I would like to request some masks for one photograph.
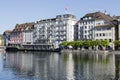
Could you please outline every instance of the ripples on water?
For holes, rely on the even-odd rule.
[[[0,52],[0,80],[118,80],[118,79],[120,76],[120,55],[108,54],[102,54],[88,53],[84,53],[80,52],[78,53],[68,52],[60,54],[58,53],[54,53],[36,52],[17,52],[15,53],[11,52],[3,53],[5,52]]]

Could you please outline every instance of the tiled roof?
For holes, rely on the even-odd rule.
[[[82,17],[78,22],[88,21],[93,20],[105,20],[111,25],[113,25],[112,22],[114,19],[114,18],[107,14],[100,12],[97,12],[93,13],[89,13]],[[88,19],[84,20],[84,18],[88,18],[91,17],[91,19]]]
[[[110,21],[114,19],[109,15],[101,12],[96,12],[94,13],[90,13],[86,14],[83,18],[88,17],[93,17],[91,18],[95,20],[100,19],[106,19]]]
[[[16,24],[15,29],[12,31],[24,31],[27,27],[29,29],[33,29],[34,25],[34,23],[26,23],[22,24]]]

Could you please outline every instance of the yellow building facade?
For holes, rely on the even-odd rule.
[[[0,35],[0,46],[4,46],[4,42],[3,37],[4,36]]]

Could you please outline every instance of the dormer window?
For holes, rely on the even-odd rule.
[[[89,19],[92,19],[92,17],[89,17]]]

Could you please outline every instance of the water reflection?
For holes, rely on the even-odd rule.
[[[115,60],[116,64],[115,62],[116,67],[116,71],[115,76],[116,74],[115,79],[115,80],[119,80],[120,78],[120,55],[116,55]]]
[[[75,80],[111,80],[118,79],[120,75],[120,57],[119,55],[109,54],[104,54],[86,53],[71,53],[73,52],[58,54],[59,53],[54,53],[36,52],[29,52],[23,53],[25,52],[9,53],[11,52],[4,54],[5,58],[3,61],[3,69],[10,69],[14,77],[14,80],[30,80],[28,79],[37,80]]]

